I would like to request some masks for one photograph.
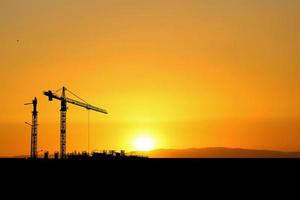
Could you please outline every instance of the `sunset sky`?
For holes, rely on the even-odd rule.
[[[153,143],[151,148],[233,147],[290,151],[300,151],[300,0],[25,0],[0,0],[0,80],[1,86],[0,111],[0,156],[22,155],[30,153],[30,128],[24,121],[31,122],[31,106],[23,106],[36,96],[38,100],[39,121],[38,136],[38,150],[47,150],[51,153],[59,150],[59,113],[60,105],[58,101],[49,102],[42,92],[50,89],[55,91],[64,85],[90,103],[108,110],[109,116],[90,111],[90,150],[111,149],[133,151],[139,146],[134,143],[140,140]],[[70,105],[67,114],[67,152],[88,150],[88,112],[82,108]]]

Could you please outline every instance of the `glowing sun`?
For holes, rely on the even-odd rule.
[[[154,142],[153,138],[144,136],[140,136],[142,137],[137,137],[134,141],[134,146],[136,150],[141,151],[149,151],[153,149],[154,147]]]

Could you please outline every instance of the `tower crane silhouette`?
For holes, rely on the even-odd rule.
[[[104,109],[99,108],[91,105],[69,90],[65,87],[62,87],[62,88],[56,91],[55,93],[50,90],[44,92],[44,95],[47,96],[49,101],[51,101],[54,99],[59,100],[61,103],[60,116],[60,158],[65,160],[66,156],[66,121],[67,103],[68,103],[82,107],[88,109],[86,110],[91,110],[105,114],[109,113]],[[77,98],[81,100],[82,101],[79,101],[66,97],[66,91],[67,91],[71,94]],[[62,91],[61,96],[55,94],[61,90]]]
[[[31,126],[31,143],[30,152],[30,156],[32,159],[36,159],[37,157],[37,125],[38,127],[37,120],[38,116],[37,107],[37,98],[35,97],[32,101],[31,103],[26,103],[23,105],[33,105],[32,118],[32,124],[30,124],[26,122],[25,123]]]

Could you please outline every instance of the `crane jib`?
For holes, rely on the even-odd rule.
[[[50,90],[43,93],[45,94],[43,95],[48,96],[48,100],[51,101],[54,99],[60,100],[60,101],[64,100],[68,103],[72,103],[71,104],[79,106],[85,108],[89,110],[94,110],[92,111],[100,112],[105,114],[109,114],[108,113],[106,110],[93,106],[89,104],[78,101],[70,98],[64,97],[60,97],[56,95]]]

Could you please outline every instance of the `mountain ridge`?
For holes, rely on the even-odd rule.
[[[289,152],[272,150],[250,149],[237,148],[215,147],[209,147],[207,148],[198,148],[176,149],[156,149],[147,152],[139,151],[133,152],[142,155],[148,156],[151,158],[300,158],[300,151]]]

